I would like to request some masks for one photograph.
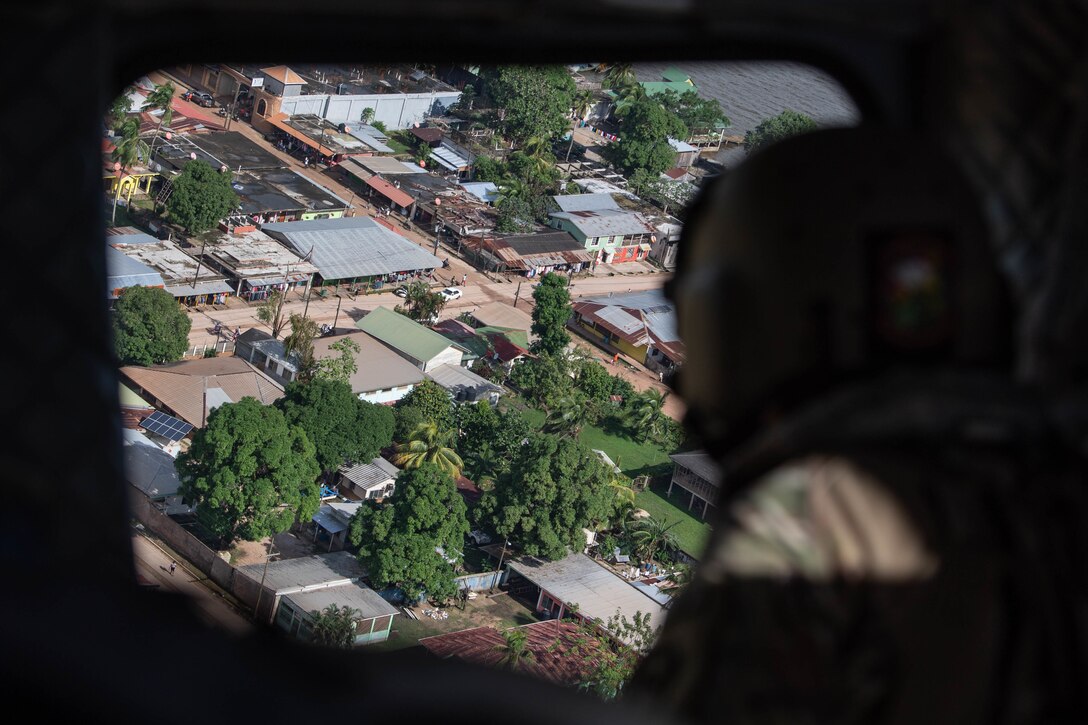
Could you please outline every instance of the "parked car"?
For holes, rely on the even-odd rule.
[[[462,290],[452,287],[448,287],[440,291],[440,294],[444,297],[446,301],[450,301],[461,298],[463,294]]]
[[[478,546],[490,543],[492,539],[488,534],[480,530],[473,530],[468,535],[468,539]]]
[[[203,107],[214,107],[215,103],[214,99],[209,93],[203,92],[193,92],[191,95],[191,101],[196,104]]]
[[[402,285],[394,290],[394,295],[395,295],[401,298],[406,298],[408,293],[407,287]]]

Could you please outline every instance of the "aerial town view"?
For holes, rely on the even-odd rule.
[[[108,289],[119,369],[124,451],[138,579],[143,586],[190,595],[210,626],[238,636],[262,627],[320,646],[386,651],[419,648],[439,657],[516,670],[610,700],[619,695],[702,554],[718,499],[720,471],[682,427],[684,405],[669,384],[686,360],[673,306],[661,289],[675,268],[686,212],[701,187],[762,145],[821,126],[852,123],[848,101],[796,94],[787,106],[761,100],[761,89],[796,69],[716,75],[713,68],[594,63],[565,66],[314,66],[273,64],[171,66],[134,80],[104,118],[102,143]]]

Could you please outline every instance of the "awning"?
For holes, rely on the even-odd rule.
[[[333,515],[330,510],[322,509],[317,512],[312,518],[313,521],[331,534],[335,534],[345,530],[349,527]]]
[[[175,297],[184,297],[200,295],[227,293],[233,293],[234,289],[229,284],[224,281],[214,281],[216,282],[201,283],[196,287],[190,284],[186,285],[166,286],[165,290]]]
[[[331,156],[339,153],[334,150],[315,141],[300,131],[287,124],[284,119],[287,118],[282,115],[267,119],[272,125],[318,151],[320,154]]]
[[[397,205],[406,208],[412,205],[415,201],[413,197],[397,188],[392,184],[378,176],[374,176],[365,180],[366,184],[374,189]]]
[[[249,288],[264,287],[264,286],[284,284],[284,277],[280,274],[279,276],[262,278],[254,278],[244,279]],[[287,275],[287,283],[294,283],[304,281],[309,278],[309,274],[296,274]]]

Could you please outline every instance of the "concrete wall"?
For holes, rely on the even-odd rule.
[[[460,576],[455,579],[458,589],[462,590],[477,591],[482,591],[497,587],[504,583],[510,571],[505,569],[500,572],[496,571]]]
[[[364,401],[376,404],[388,404],[396,402],[408,394],[414,387],[414,385],[408,385],[385,390],[384,392],[366,392],[359,394],[359,398]]]
[[[458,349],[451,346],[447,348],[432,359],[424,362],[422,369],[425,372],[432,370],[441,365],[446,364],[450,364],[459,366],[462,364],[463,352]]]
[[[390,130],[405,129],[432,116],[441,115],[460,98],[460,93],[455,91],[408,94],[330,95],[303,95],[283,98],[280,110],[290,115],[310,114],[319,116],[335,123],[359,123],[363,109],[370,108],[374,109],[373,121],[380,121]]]

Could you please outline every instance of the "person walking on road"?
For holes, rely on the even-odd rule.
[[[170,574],[173,576],[177,567],[177,563],[176,560],[172,560],[170,566]]]

